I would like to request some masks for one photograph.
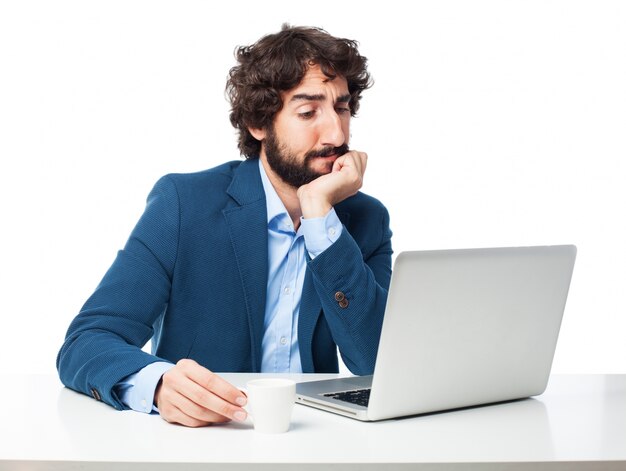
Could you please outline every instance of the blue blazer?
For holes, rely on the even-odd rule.
[[[124,409],[113,388],[122,379],[155,361],[176,361],[189,357],[214,372],[260,372],[268,267],[266,202],[258,167],[258,160],[230,162],[204,172],[167,175],[159,180],[148,197],[146,209],[121,251],[97,288],[71,324],[57,359],[57,366],[61,380],[66,386],[104,401],[118,409]],[[391,272],[391,235],[388,212],[380,202],[360,192],[334,207],[345,229],[333,245],[307,264],[299,317],[298,336],[303,372],[338,372],[337,345],[346,365],[354,374],[372,374],[374,366]],[[140,350],[152,338],[152,355]],[[348,303],[335,299],[338,291],[343,292]]]

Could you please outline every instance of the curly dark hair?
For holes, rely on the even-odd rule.
[[[340,76],[346,79],[350,96],[351,116],[357,114],[362,91],[372,86],[371,77],[367,70],[367,59],[359,54],[356,41],[333,37],[321,28],[313,27],[296,27],[284,23],[280,32],[264,36],[253,45],[235,48],[235,56],[239,65],[230,69],[226,87],[226,92],[231,104],[230,122],[239,132],[238,146],[242,155],[248,158],[258,157],[262,144],[249,133],[248,127],[260,129],[271,126],[275,115],[283,106],[281,93],[295,87],[300,83],[310,66],[319,65],[323,73],[331,79]]]

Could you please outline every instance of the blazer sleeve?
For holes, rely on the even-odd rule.
[[[172,276],[176,260],[179,235],[179,200],[175,184],[167,175],[158,181],[148,197],[145,210],[123,250],[119,251],[115,260],[96,289],[69,327],[66,337],[57,357],[57,367],[61,381],[69,388],[90,395],[111,405],[117,409],[126,409],[113,389],[120,380],[154,362],[164,360],[140,350],[153,335],[155,322],[162,316],[168,303]]]
[[[391,274],[391,257],[392,253],[391,240],[392,233],[389,227],[389,215],[387,210],[382,204],[378,203],[377,211],[371,211],[372,216],[365,229],[366,235],[357,242],[345,226],[339,239],[326,250],[309,262],[308,266],[312,273],[315,287],[322,305],[324,315],[344,362],[353,374],[362,375],[373,374]]]

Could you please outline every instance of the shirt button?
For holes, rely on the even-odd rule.
[[[291,292],[291,290],[289,286],[288,286],[284,288],[284,293],[285,295],[289,295]]]
[[[142,407],[146,408],[147,406],[147,401],[144,399],[142,399],[141,402]]]
[[[336,233],[336,229],[334,227],[330,227],[328,233],[329,231],[329,235],[334,236]]]
[[[286,346],[287,341],[288,340],[284,337],[281,337],[280,340],[280,344],[284,346],[285,344]]]

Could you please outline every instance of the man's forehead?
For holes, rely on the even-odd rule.
[[[346,79],[342,76],[330,77],[326,76],[321,70],[318,65],[309,69],[300,83],[292,89],[284,92],[284,97],[289,101],[308,99],[309,100],[321,101],[329,98],[334,101],[347,102],[350,98]]]

